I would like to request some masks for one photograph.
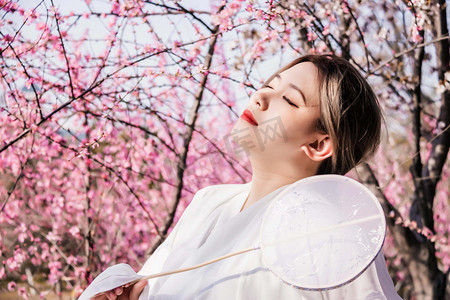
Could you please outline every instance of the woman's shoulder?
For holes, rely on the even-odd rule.
[[[200,189],[196,192],[193,198],[190,203],[186,209],[185,213],[189,213],[189,211],[195,211],[200,208],[203,212],[207,212],[208,210],[212,210],[226,203],[237,195],[247,193],[250,189],[250,183],[236,184],[216,184],[207,186]]]
[[[250,182],[248,183],[244,183],[218,184],[210,185],[202,188],[198,190],[194,197],[198,197],[207,195],[215,193],[230,194],[235,194],[243,192],[248,191],[250,186]]]

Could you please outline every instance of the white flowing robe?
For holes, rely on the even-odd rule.
[[[237,300],[310,299],[401,299],[397,294],[387,270],[383,254],[379,254],[375,260],[362,275],[352,282],[342,287],[327,291],[304,291],[285,284],[264,265],[260,251],[253,251],[223,260],[195,270],[153,279],[148,284],[141,295],[140,300],[197,299]],[[271,200],[289,185],[279,188],[242,211],[240,211],[249,192],[251,183],[208,186],[198,191],[169,236],[147,261],[138,274],[147,275],[192,266],[237,251],[257,245],[262,217]]]

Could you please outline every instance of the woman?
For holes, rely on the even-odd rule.
[[[199,190],[170,235],[148,260],[139,273],[148,274],[190,266],[238,250],[253,246],[257,243],[261,217],[271,199],[292,183],[310,176],[329,173],[345,174],[361,161],[374,153],[380,141],[381,113],[377,99],[367,82],[352,65],[343,59],[332,55],[308,55],[295,60],[272,75],[261,88],[253,94],[245,111],[233,128],[232,135],[246,131],[246,138],[240,138],[239,142],[249,155],[252,167],[252,181],[246,184],[215,185]],[[108,299],[122,298],[141,299],[394,299],[400,299],[396,293],[387,271],[383,255],[381,252],[368,269],[353,282],[337,289],[321,292],[299,290],[283,283],[265,267],[259,251],[253,251],[196,270],[155,279],[128,287],[115,289],[107,294]],[[281,134],[275,134],[276,138],[266,139],[261,143],[261,132],[277,123]]]

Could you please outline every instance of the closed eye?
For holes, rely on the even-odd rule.
[[[281,97],[290,105],[298,108],[298,106],[287,98],[286,96]],[[263,88],[266,88],[273,89],[272,87],[268,85],[264,85]]]
[[[298,106],[287,98],[288,97],[283,96],[283,99],[290,105],[298,108]]]

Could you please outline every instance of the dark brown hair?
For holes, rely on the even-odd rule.
[[[265,84],[269,83],[276,75],[302,62],[312,62],[318,70],[319,82],[320,118],[317,122],[317,130],[328,134],[333,144],[333,155],[325,160],[319,167],[318,174],[334,173],[344,175],[359,163],[373,154],[379,146],[381,133],[381,125],[383,121],[382,113],[376,96],[365,78],[345,59],[332,55],[306,55],[292,61],[268,78]]]

